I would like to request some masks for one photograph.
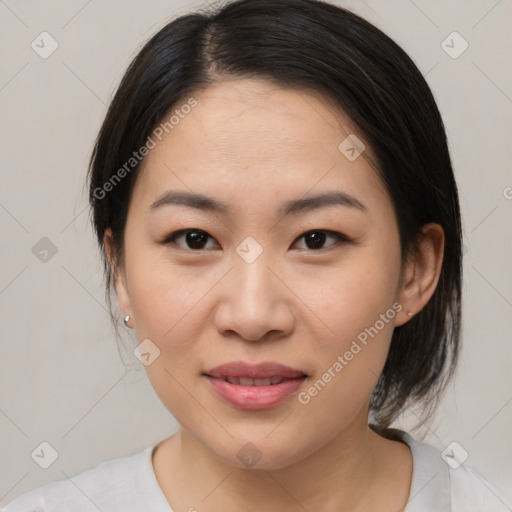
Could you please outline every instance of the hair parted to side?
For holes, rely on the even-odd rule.
[[[445,231],[444,260],[437,288],[426,306],[405,324],[394,329],[388,357],[370,402],[375,429],[382,432],[408,405],[421,404],[426,412],[423,421],[432,413],[456,366],[461,336],[462,235],[458,196],[443,123],[431,91],[417,67],[401,48],[372,24],[342,8],[319,0],[238,0],[177,18],[163,27],[146,43],[130,64],[111,103],[97,138],[90,161],[88,179],[91,220],[96,234],[104,265],[107,301],[114,326],[118,324],[112,309],[113,274],[103,241],[106,228],[111,228],[116,261],[123,262],[123,236],[129,203],[140,165],[135,166],[106,193],[104,186],[146,141],[152,132],[171,110],[199,91],[224,79],[243,78],[261,78],[289,87],[317,92],[340,108],[362,133],[378,158],[375,168],[391,197],[397,215],[403,263],[414,252],[419,231],[424,223],[437,222]]]

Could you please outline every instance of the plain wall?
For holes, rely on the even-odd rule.
[[[121,359],[105,305],[100,260],[89,222],[84,184],[88,158],[108,104],[125,69],[141,44],[170,19],[206,4],[172,0],[68,2],[62,1],[35,2],[10,0],[0,3],[1,56],[0,63],[1,174],[0,197],[0,317],[2,332],[0,366],[0,506],[46,482],[72,476],[107,459],[132,454],[176,431],[176,423],[154,394],[141,364],[128,352]],[[512,1],[450,0],[339,1],[383,29],[411,55],[431,86],[445,121],[458,184],[465,230],[464,327],[463,353],[458,371],[434,420],[427,425],[425,440],[442,450],[455,440],[469,453],[468,463],[502,492],[504,501],[512,508],[512,389],[511,385],[512,271],[512,176],[511,172],[512,94]],[[50,442],[60,456],[46,471],[33,462],[31,453],[43,441]],[[56,51],[44,60],[30,45],[45,30],[59,43]],[[470,46],[456,59],[445,53],[441,43],[456,30]],[[32,247],[49,249],[46,263],[39,260]],[[397,424],[405,428],[415,419],[412,411]],[[136,346],[133,332],[125,330],[126,346]],[[453,52],[460,48],[461,40],[455,39]]]

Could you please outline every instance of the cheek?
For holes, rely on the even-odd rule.
[[[365,253],[362,251],[354,254],[353,261],[345,260],[342,265],[325,269],[322,273],[314,272],[309,276],[304,272],[298,282],[299,295],[306,298],[307,303],[329,329],[330,335],[325,338],[326,345],[332,343],[332,338],[346,341],[356,338],[358,334],[376,323],[392,306],[395,296],[395,291],[399,276],[399,261],[390,254],[389,259],[383,260],[382,256],[376,256],[369,251]],[[394,312],[393,308],[386,316],[394,318]],[[389,332],[389,328],[383,328],[379,323],[381,329]]]
[[[345,272],[339,270],[331,275],[325,275],[321,282],[323,293],[315,293],[315,302],[308,303],[330,330],[328,335],[315,337],[314,355],[316,372],[311,381],[298,400],[303,408],[301,418],[306,422],[308,417],[322,416],[325,421],[321,428],[328,434],[347,425],[367,402],[377,382],[385,363],[394,326],[394,319],[402,306],[394,301],[394,271],[388,268],[385,273],[383,266],[378,266],[373,258],[359,258],[358,263]],[[332,414],[324,414],[328,409]]]
[[[198,358],[202,358],[198,344],[205,336],[205,332],[209,327],[205,323],[212,320],[208,308],[216,287],[230,268],[223,264],[196,265],[175,265],[164,251],[150,248],[132,252],[129,263],[131,272],[129,276],[131,302],[135,320],[137,336],[140,341],[148,338],[156,344],[161,353],[160,364],[173,371],[183,373],[190,369],[192,360],[197,363]],[[147,371],[156,371],[152,364]]]
[[[173,416],[178,419],[181,425],[187,427],[189,421],[200,421],[201,409],[191,411],[191,382],[199,373],[199,363],[201,356],[197,342],[204,336],[204,328],[205,317],[201,315],[202,300],[206,299],[205,295],[222,276],[222,272],[215,269],[188,268],[173,265],[157,251],[133,251],[127,264],[131,271],[129,275],[131,302],[136,324],[136,331],[139,343],[148,338],[154,343],[160,352],[153,362],[145,367],[146,374],[157,396]]]
[[[306,279],[302,282],[314,291],[308,304],[329,329],[325,331],[328,335],[315,337],[315,352],[317,373],[312,382],[313,387],[306,391],[302,403],[311,403],[310,411],[318,407],[318,412],[330,404],[343,410],[345,417],[350,417],[365,403],[375,386],[386,360],[393,331],[395,319],[402,306],[395,301],[395,289],[399,274],[399,254],[390,252],[383,257],[378,250],[359,251],[352,261],[345,261],[342,266],[327,270],[320,279]]]

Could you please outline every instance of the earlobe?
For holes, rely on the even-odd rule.
[[[421,311],[428,302],[434,293],[438,283],[442,267],[444,248],[444,231],[438,223],[428,223],[422,227],[414,256],[407,262],[403,282],[403,287],[399,296],[399,301],[404,308],[397,317],[396,326],[404,324],[413,316]]]

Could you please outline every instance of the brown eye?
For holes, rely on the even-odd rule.
[[[299,238],[305,240],[306,249],[319,250],[328,248],[332,246],[337,242],[347,242],[350,240],[346,236],[340,233],[332,231],[326,230],[313,230],[303,234]],[[326,247],[323,246],[329,238],[335,240],[335,242],[330,244]]]
[[[208,233],[198,230],[188,229],[190,230],[181,230],[171,234],[161,243],[167,244],[176,243],[180,247],[184,249],[198,250],[205,249],[209,238],[213,240]],[[178,240],[185,240],[181,244],[176,242]],[[184,242],[184,246],[182,245]]]

